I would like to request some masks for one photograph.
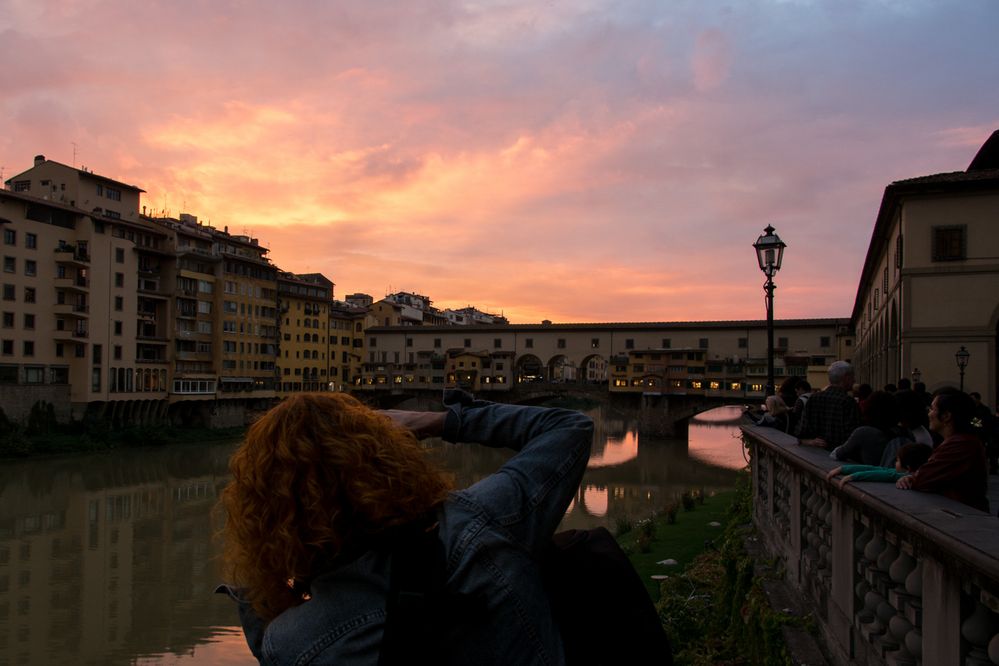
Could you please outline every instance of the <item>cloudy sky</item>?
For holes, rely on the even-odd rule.
[[[893,180],[966,168],[981,143],[999,126],[999,3],[994,0],[789,0],[716,2],[712,0],[478,0],[427,2],[284,0],[280,3],[231,0],[0,0],[0,165],[6,178],[29,167],[36,153],[69,164],[75,164],[147,189],[143,203],[156,212],[189,212],[214,225],[258,237],[285,271],[324,273],[336,282],[336,295],[407,290],[429,295],[439,307],[476,305],[521,322],[712,320],[764,317],[762,281],[750,244],[771,223],[788,245],[777,293],[776,317],[849,316],[883,188]]]

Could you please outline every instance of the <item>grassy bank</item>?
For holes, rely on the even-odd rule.
[[[671,517],[668,510],[631,526],[623,525],[618,540],[650,590],[664,628],[669,636],[676,666],[706,666],[720,664],[728,666],[782,666],[791,662],[783,636],[785,627],[809,627],[804,619],[771,609],[763,591],[764,578],[776,575],[772,567],[762,567],[747,554],[744,544],[754,531],[751,522],[752,497],[748,473],[735,491],[703,497],[691,493],[685,494]],[[668,567],[657,563],[666,559],[677,559],[678,565]],[[652,580],[652,575],[665,576],[662,580]]]
[[[715,541],[723,536],[723,527],[728,520],[729,510],[737,496],[736,490],[709,495],[691,492],[685,493],[672,505],[652,516],[635,522],[619,521],[615,531],[618,540],[645,584],[653,600],[659,600],[660,581],[651,576],[678,574],[706,549],[716,548]],[[665,565],[658,562],[674,560],[676,564]]]

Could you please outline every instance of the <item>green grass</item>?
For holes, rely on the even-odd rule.
[[[633,526],[631,530],[617,537],[654,601],[660,598],[660,581],[654,580],[650,576],[659,574],[672,575],[680,574],[714,540],[722,537],[728,518],[728,510],[738,493],[733,490],[706,497],[704,503],[696,502],[693,510],[687,511],[681,507],[676,513],[676,523],[669,524],[665,515],[652,518],[654,528],[649,551],[642,553],[639,543],[643,529],[639,526]],[[661,565],[656,563],[666,559],[675,559],[679,564],[672,566]],[[709,526],[711,522],[721,523],[720,527]]]

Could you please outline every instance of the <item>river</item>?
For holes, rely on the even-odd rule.
[[[219,580],[216,500],[228,480],[227,460],[236,443],[178,445],[24,461],[0,461],[0,666],[70,663],[75,664],[209,665],[255,663],[243,640],[232,603],[211,591]],[[637,435],[637,416],[608,406],[586,410],[597,424],[593,453],[580,490],[564,518],[563,528],[613,526],[618,518],[638,519],[673,502],[687,489],[712,493],[732,488],[745,461],[736,423],[741,409],[721,406],[692,420],[687,439],[660,439]],[[470,484],[494,471],[509,455],[491,448],[430,442],[431,455],[453,472],[460,487]]]

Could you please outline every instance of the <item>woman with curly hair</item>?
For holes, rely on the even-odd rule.
[[[406,635],[388,620],[409,597],[398,589],[397,572],[415,565],[438,577],[446,603],[434,607],[433,642],[439,663],[514,664],[563,663],[563,647],[547,601],[539,562],[577,489],[588,460],[593,428],[590,418],[575,411],[486,403],[458,391],[445,396],[446,412],[376,412],[343,394],[304,394],[286,399],[253,425],[230,463],[233,478],[221,497],[226,516],[224,558],[230,593],[240,602],[240,615],[251,651],[264,664],[379,664],[384,634]],[[449,476],[426,460],[416,437],[438,435],[451,442],[477,443],[519,451],[500,470],[467,489],[454,492]],[[439,572],[433,572],[433,562],[407,556],[414,539],[430,540],[441,552]]]

